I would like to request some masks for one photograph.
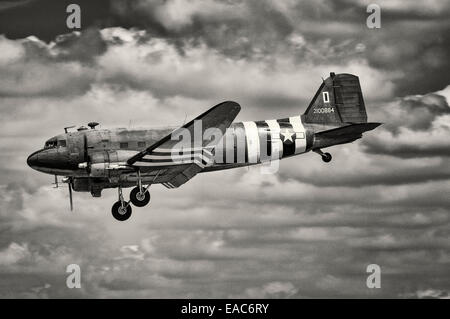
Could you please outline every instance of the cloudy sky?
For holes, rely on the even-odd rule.
[[[93,298],[116,297],[186,298],[271,297],[294,298],[329,297],[450,298],[450,44],[450,6],[448,1],[352,0],[326,1],[187,0],[87,1],[25,0],[0,2],[0,297],[84,297]],[[82,193],[74,193],[75,211],[70,213],[66,188],[52,189],[52,176],[35,172],[26,166],[26,157],[48,138],[62,132],[64,127],[98,121],[102,128],[179,125],[223,100],[236,100],[243,108],[237,120],[260,120],[302,114],[322,80],[331,72],[349,72],[359,76],[370,120],[386,123],[355,143],[330,148],[334,160],[327,165],[314,153],[283,160],[277,175],[262,175],[258,167],[203,174],[178,189],[169,190],[159,185],[151,186],[152,201],[148,207],[134,210],[131,220],[120,223],[111,218],[110,207],[116,200],[116,190],[105,190],[101,199]],[[82,10],[82,29],[78,33],[66,28],[65,6],[77,2]],[[376,263],[382,268],[382,289],[366,288],[366,265]],[[65,267],[73,263],[81,265],[82,289],[67,289]],[[381,7],[381,29],[366,28],[366,5],[372,1]]]

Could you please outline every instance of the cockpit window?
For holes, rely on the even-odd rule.
[[[57,147],[57,140],[55,139],[52,139],[48,140],[45,144],[44,148],[53,148]]]
[[[58,146],[61,147],[66,147],[66,140],[59,140],[58,142]]]

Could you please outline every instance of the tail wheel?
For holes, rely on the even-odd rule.
[[[123,206],[121,201],[117,201],[112,207],[111,211],[113,216],[116,220],[123,221],[127,220],[131,215],[132,214],[132,210],[131,206],[126,204]]]
[[[134,205],[138,207],[142,207],[148,204],[150,200],[150,195],[149,191],[145,191],[144,193],[141,193],[139,187],[134,187],[130,194],[130,200],[133,204]]]
[[[331,154],[327,152],[326,154],[325,152],[322,156],[322,160],[327,163],[331,161],[332,160],[332,156]]]

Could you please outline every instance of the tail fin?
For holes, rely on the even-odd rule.
[[[305,123],[327,124],[344,123],[367,123],[367,115],[358,76],[350,74],[338,74],[330,73],[330,77],[324,80],[304,114],[303,119]]]

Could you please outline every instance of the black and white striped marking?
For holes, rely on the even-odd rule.
[[[190,164],[194,163],[202,168],[213,164],[213,153],[209,149],[205,148],[197,147],[199,148],[181,149],[168,149],[158,148],[154,149],[151,153],[144,156],[140,160],[135,163],[135,165],[140,166],[152,167],[165,166],[169,166],[186,164]]]
[[[223,148],[220,156],[224,163],[245,163],[254,164],[263,162],[269,160],[275,160],[306,152],[306,131],[299,115],[293,117],[254,122],[255,121],[248,121],[234,124],[233,135],[228,134],[225,143],[220,144]],[[169,166],[193,163],[203,168],[214,164],[214,155],[211,148],[196,147],[187,149],[174,149],[156,148],[134,164],[138,166],[156,167],[161,166]],[[230,150],[233,156],[227,156]]]

